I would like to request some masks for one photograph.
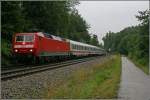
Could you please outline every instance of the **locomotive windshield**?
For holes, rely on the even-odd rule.
[[[18,35],[20,36],[16,36],[16,42],[33,42],[34,36],[32,35]]]
[[[16,36],[16,41],[19,42],[25,41],[24,40],[24,36]]]
[[[26,35],[25,38],[25,42],[32,42],[33,40],[33,35]]]

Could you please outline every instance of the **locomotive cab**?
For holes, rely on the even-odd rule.
[[[35,50],[34,52],[35,48],[35,34],[33,33],[18,33],[17,35],[16,33],[13,39],[13,52],[17,54],[34,54]]]

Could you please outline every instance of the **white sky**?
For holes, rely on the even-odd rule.
[[[102,41],[102,37],[106,35],[106,31],[107,33],[109,30],[113,32],[118,32],[125,28],[126,27],[139,24],[139,22],[135,17],[135,15],[137,15],[139,10],[144,10],[149,9],[149,1],[80,1],[80,4],[76,6],[76,7],[81,15],[86,21],[90,26],[89,33],[95,34],[98,35],[98,38],[101,43]]]

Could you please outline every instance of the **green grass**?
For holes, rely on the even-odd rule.
[[[128,58],[139,68],[144,72],[147,74],[149,74],[149,64],[147,62],[146,63],[144,59],[139,59],[137,60],[130,57]]]
[[[3,39],[1,39],[1,51],[2,57],[1,58],[2,66],[5,65],[3,66],[8,65],[10,65],[10,59],[9,59],[11,55],[12,57],[11,52],[11,48],[10,44],[7,40]]]
[[[54,87],[50,86],[47,93],[46,98],[77,98],[81,99],[96,98],[117,98],[117,94],[119,86],[120,81],[121,67],[121,61],[120,56],[111,56],[111,57],[106,59],[101,63],[95,65],[89,68],[83,68],[74,72],[71,76],[67,81],[61,82],[61,85],[57,86]]]

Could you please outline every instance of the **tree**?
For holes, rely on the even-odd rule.
[[[24,15],[22,15],[22,3],[20,0],[19,2],[15,1],[11,2],[3,1],[1,5],[2,5],[1,12],[1,21],[2,25],[1,27],[2,31],[1,29],[2,33],[2,38],[6,38],[10,41],[12,37],[12,35],[16,32],[23,32],[24,28],[26,24],[25,25]]]
[[[149,56],[149,11],[147,10],[143,11],[139,11],[139,15],[136,15],[136,18],[141,22],[140,27],[140,32],[139,45],[140,55],[141,59],[143,57],[145,57],[148,62]]]
[[[139,25],[135,26],[133,26],[125,28],[119,32],[115,33],[114,33],[110,31],[107,33],[105,37],[103,37],[104,44],[104,48],[107,50],[111,49],[112,52],[118,52],[122,54],[124,54],[130,56],[130,57],[140,61],[143,65],[147,65],[148,67],[149,57],[149,18],[149,11],[147,10],[145,11],[139,11],[139,15],[136,15],[136,17],[141,23]]]
[[[67,38],[81,42],[88,43],[90,42],[91,37],[88,32],[89,25],[86,22],[81,16],[75,8],[75,4],[76,5],[80,3],[77,1],[2,1],[1,8],[2,8],[1,12],[2,16],[1,26],[2,30],[2,37],[3,43],[2,53],[3,57],[7,58],[11,58],[12,57],[8,54],[11,54],[11,43],[12,35],[19,32],[19,33],[24,32],[46,32],[46,33],[62,37],[63,38]],[[6,45],[8,44],[9,46]]]
[[[2,33],[6,33],[6,36],[11,38],[13,36],[9,36],[7,35],[12,35],[13,33],[20,32],[33,32],[40,31],[55,35],[62,37],[71,39],[82,42],[89,43],[90,39],[90,36],[88,32],[89,25],[86,22],[81,16],[75,8],[75,4],[76,6],[78,4],[77,0],[76,2],[68,1],[36,1],[38,2],[32,1],[14,1],[16,2],[8,1],[3,1],[2,4]],[[2,35],[3,37],[5,36],[3,35]]]
[[[97,35],[94,34],[91,39],[91,44],[97,46],[99,46],[99,44],[98,40]]]

